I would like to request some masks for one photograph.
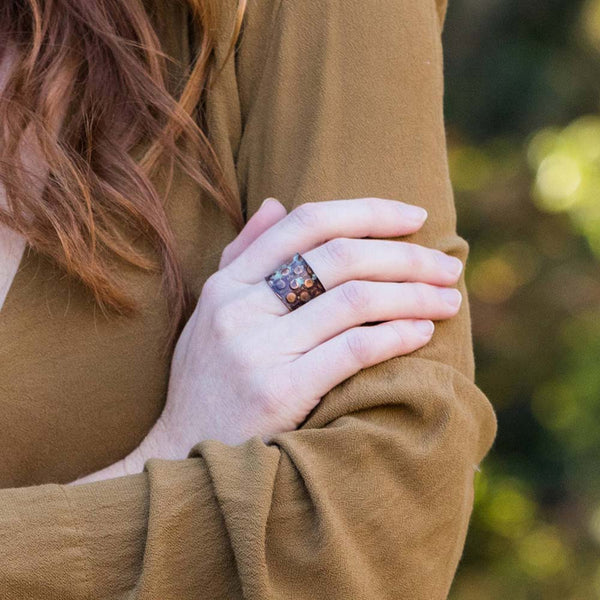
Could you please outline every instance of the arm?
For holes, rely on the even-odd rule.
[[[397,357],[364,370],[329,391],[299,430],[276,435],[266,444],[257,436],[234,447],[209,439],[197,444],[186,461],[149,460],[143,474],[77,486],[44,486],[0,491],[0,586],[6,599],[39,598],[170,598],[259,599],[292,598],[402,598],[435,600],[445,598],[462,551],[472,505],[473,472],[492,444],[497,424],[489,402],[473,383],[473,363],[467,302],[457,317],[439,324],[432,343],[408,357]],[[367,4],[353,0],[267,0],[251,4],[237,61],[237,75],[227,69],[214,92],[230,101],[208,106],[218,151],[231,175],[235,163],[240,190],[251,215],[265,196],[277,196],[289,210],[305,201],[370,195],[403,199],[428,208],[430,218],[412,240],[466,258],[467,244],[455,233],[455,216],[447,168],[442,112],[442,76],[438,13],[433,1],[379,0]]]

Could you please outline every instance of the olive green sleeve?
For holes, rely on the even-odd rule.
[[[457,317],[438,325],[432,342],[411,356],[396,357],[355,374],[327,394],[299,430],[276,435],[267,445],[257,436],[234,448],[213,440],[201,441],[184,461],[149,460],[141,475],[72,487],[51,485],[0,491],[0,589],[7,600],[28,598],[93,599],[328,600],[367,599],[444,600],[463,549],[472,508],[474,471],[492,445],[496,431],[495,411],[475,384],[468,302]],[[438,5],[432,0],[257,0],[249,2],[247,19],[232,63],[225,68],[208,106],[208,118],[223,166],[238,186],[250,217],[267,195],[280,199],[290,211],[303,202],[369,196],[394,198],[424,206],[430,213],[425,227],[410,239],[466,259],[468,247],[456,233],[455,212],[448,173],[442,108],[443,84]]]

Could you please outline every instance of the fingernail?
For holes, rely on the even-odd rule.
[[[434,330],[434,323],[429,320],[418,320],[413,323],[418,332],[424,336],[428,337],[432,335]]]
[[[446,254],[440,251],[436,256],[440,266],[450,274],[454,276],[458,276],[462,272],[463,264],[461,260],[455,257]]]
[[[403,211],[404,217],[408,219],[419,223],[423,223],[427,219],[428,215],[427,211],[421,207],[410,205],[405,206]]]
[[[261,204],[259,208],[259,211],[267,201],[272,199],[274,198],[269,197],[267,198],[265,198]]]
[[[461,305],[462,299],[462,295],[457,289],[451,288],[444,288],[440,290],[440,294],[443,300],[449,305],[454,308],[456,308]]]

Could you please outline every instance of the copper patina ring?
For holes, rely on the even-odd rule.
[[[289,261],[282,264],[272,273],[264,278],[269,286],[280,299],[289,311],[295,310],[312,299],[326,291],[323,285],[305,259],[297,252]]]

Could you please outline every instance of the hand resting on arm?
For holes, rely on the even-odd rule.
[[[287,214],[285,208],[275,199],[265,202],[234,241],[224,250],[218,271],[206,282],[195,310],[175,347],[166,406],[160,418],[139,447],[122,461],[74,482],[80,483],[140,472],[149,458],[183,459],[198,440],[215,439],[234,446],[260,434],[265,442],[271,435],[295,429],[330,389],[362,369],[417,349],[428,343],[435,329],[430,319],[446,319],[455,315],[461,304],[461,293],[447,287],[456,284],[462,270],[461,261],[440,251],[405,242],[364,238],[403,236],[419,230],[428,214],[421,208],[388,199],[364,198],[308,203]],[[263,278],[297,251],[302,253],[328,291],[289,313]],[[373,327],[360,324],[382,321]]]

